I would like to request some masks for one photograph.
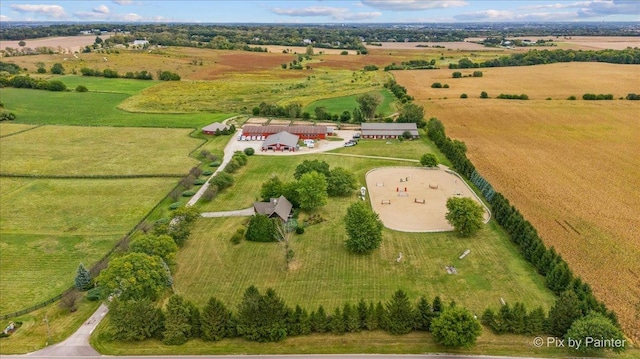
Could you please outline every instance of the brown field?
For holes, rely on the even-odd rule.
[[[449,197],[467,197],[481,203],[474,193],[463,180],[459,179],[456,175],[448,172],[443,169],[425,169],[417,167],[384,167],[369,171],[366,176],[367,188],[372,207],[379,216],[385,227],[402,232],[439,232],[450,231],[454,229],[445,218],[447,211],[446,204]],[[489,222],[489,214],[486,210],[484,216],[485,222]],[[405,190],[404,195],[399,192]],[[425,201],[420,204],[416,201]]]
[[[452,72],[459,71],[464,75],[470,75],[475,69],[449,70],[451,69],[428,70],[394,71],[393,74],[398,82],[409,88],[409,93],[417,99],[422,101],[430,99],[458,99],[462,93],[466,93],[470,99],[479,97],[481,91],[486,91],[490,97],[497,97],[500,93],[511,94],[527,94],[531,100],[544,100],[549,97],[555,100],[560,99],[564,100],[573,95],[580,99],[584,93],[607,94],[613,94],[614,98],[623,97],[632,92],[636,93],[640,91],[637,85],[640,81],[640,66],[597,63],[559,63],[532,67],[482,68],[483,77],[479,78],[468,77],[456,79],[452,79]],[[451,88],[430,88],[433,82],[448,84]],[[499,104],[505,106],[507,101],[511,104],[514,100],[500,100]]]
[[[588,50],[595,50],[610,49],[621,50],[630,47],[640,47],[640,38],[631,36],[580,36],[566,37],[544,36],[525,36],[521,37],[509,37],[509,39],[527,39],[532,41],[536,41],[540,39],[551,40],[559,46],[555,47],[541,46],[518,47],[514,50],[521,50],[528,51],[528,49],[565,49]],[[466,41],[481,41],[485,38],[467,38]]]
[[[396,79],[426,107],[427,116],[442,119],[450,137],[465,141],[468,147],[468,155],[481,173],[501,192],[535,225],[546,244],[555,247],[569,263],[572,270],[592,286],[597,297],[617,312],[626,334],[636,340],[640,339],[640,251],[637,232],[640,227],[640,172],[637,162],[640,157],[640,103],[626,100],[602,101],[544,101],[547,96],[564,98],[572,93],[579,97],[585,92],[608,93],[623,96],[635,89],[640,81],[639,66],[576,63],[486,70],[483,78],[450,79],[449,99],[428,101],[428,97],[439,97],[429,84],[444,79],[445,71],[395,72]],[[484,100],[476,98],[483,89],[496,96],[497,92],[526,93],[531,97],[542,101]],[[458,99],[458,95],[465,90],[474,98]]]
[[[270,53],[281,53],[285,50],[289,50],[290,54],[304,54],[306,53],[306,46],[291,46],[269,45],[261,46],[262,48],[266,47]],[[314,47],[314,54],[321,54],[319,53],[328,54],[339,55],[343,51],[347,51],[351,55],[356,55],[357,51],[353,50],[335,49],[330,49]]]
[[[57,51],[71,53],[78,51],[86,46],[94,43],[96,36],[94,35],[88,35],[84,36],[53,37],[47,38],[31,39],[25,40],[26,45],[24,46],[34,49],[37,47],[51,47],[57,50]],[[16,48],[20,48],[19,41],[0,41],[0,49],[4,50],[8,47]],[[99,35],[103,40],[109,38],[111,34]]]

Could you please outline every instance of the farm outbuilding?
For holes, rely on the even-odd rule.
[[[204,127],[203,126],[202,132],[207,135],[215,135],[217,130],[222,131],[225,129],[229,130],[229,126],[225,125],[226,124],[216,122],[211,124]]]
[[[271,198],[269,202],[254,202],[253,206],[255,213],[260,214],[266,215],[270,218],[278,218],[284,222],[287,222],[291,213],[293,206],[283,195],[278,198]]]
[[[402,136],[406,131],[410,134],[412,138],[418,138],[419,136],[417,126],[415,123],[361,123],[361,138],[376,139],[394,139]]]
[[[299,136],[283,131],[276,134],[271,135],[267,137],[262,146],[262,151],[266,151],[270,150],[277,151],[288,151],[293,152],[297,150]]]
[[[297,136],[303,139],[325,139],[328,132],[327,126],[300,125],[288,126],[277,126],[273,125],[261,126],[244,125],[242,131],[242,136],[248,140],[260,140],[268,136],[279,133],[284,131]]]

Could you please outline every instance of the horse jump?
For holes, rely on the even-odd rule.
[[[381,203],[382,205],[389,204],[390,206],[391,202],[390,200],[381,200]]]
[[[429,184],[429,188],[432,189],[438,189],[439,187],[440,186],[436,184],[436,185]]]
[[[416,198],[414,198],[414,203],[416,203],[425,204],[426,202],[426,200],[425,199],[419,200]]]

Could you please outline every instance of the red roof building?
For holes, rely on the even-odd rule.
[[[270,135],[285,131],[291,134],[298,136],[302,139],[325,139],[327,134],[327,126],[298,125],[294,126],[281,126],[269,125],[265,126],[245,125],[242,129],[242,134],[245,140],[262,140]]]

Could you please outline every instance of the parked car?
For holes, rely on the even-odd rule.
[[[345,141],[344,147],[351,147],[356,145],[357,143],[354,141],[347,141],[346,143]]]
[[[357,133],[353,135],[354,140],[355,139],[359,139],[361,136],[361,134],[359,133]]]

